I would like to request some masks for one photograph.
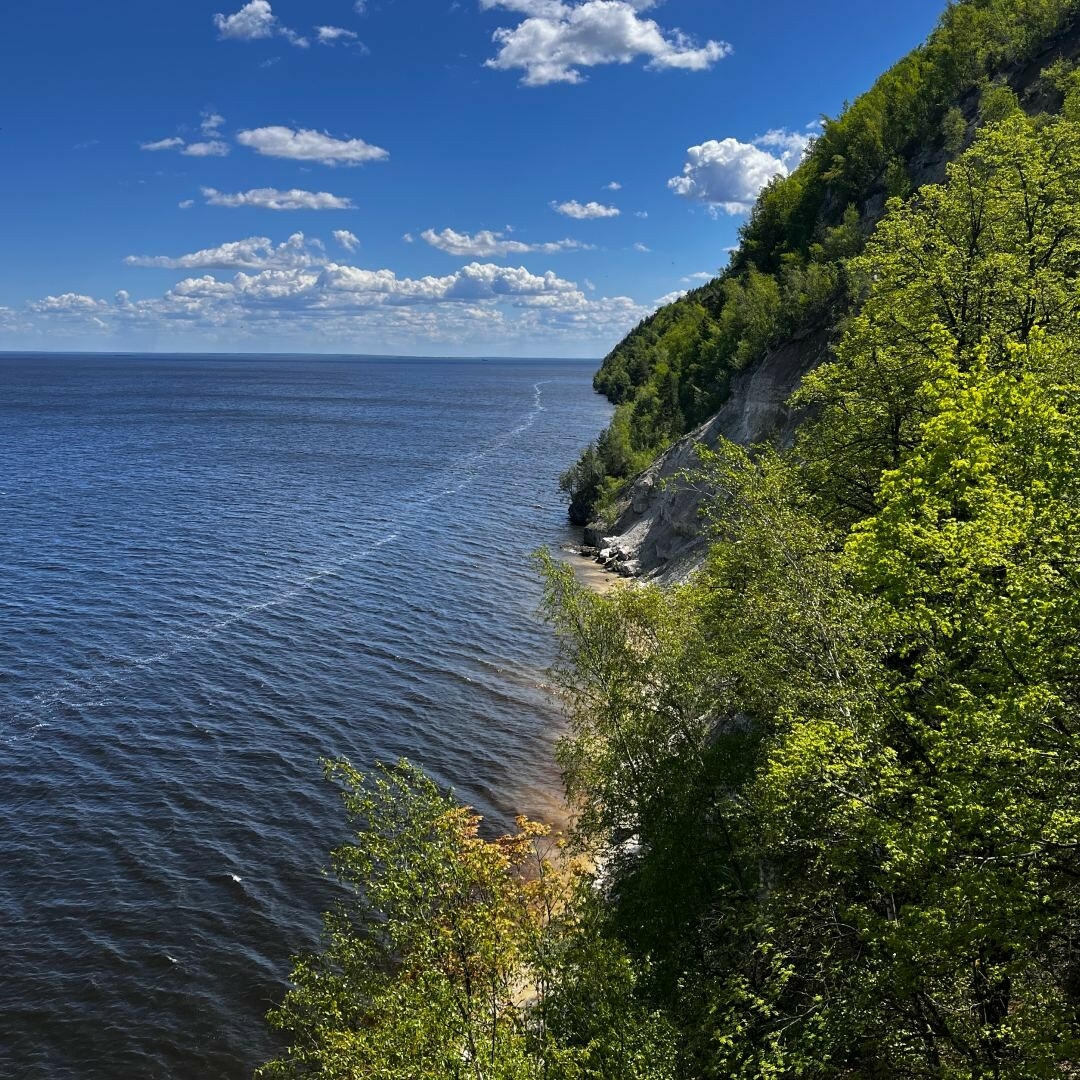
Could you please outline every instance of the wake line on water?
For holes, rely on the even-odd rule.
[[[123,682],[126,675],[151,669],[221,635],[230,628],[267,611],[279,608],[309,591],[325,578],[338,575],[348,567],[358,564],[382,548],[398,542],[403,534],[397,530],[329,566],[307,574],[285,592],[259,602],[246,604],[210,625],[192,630],[171,631],[172,643],[169,647],[143,657],[124,657],[95,669],[82,678],[65,681],[49,691],[42,691],[21,709],[2,719],[5,725],[16,730],[0,735],[0,743],[8,745],[35,738],[38,732],[51,726],[50,719],[60,708],[78,710],[108,704],[110,700],[107,693]],[[445,497],[459,493],[473,483],[481,464],[528,432],[545,411],[542,388],[555,380],[542,380],[533,384],[533,405],[519,424],[480,449],[458,459],[435,480],[409,493],[401,500],[406,512],[396,515],[402,530],[414,522],[419,512]],[[339,545],[329,553],[334,554],[345,545]],[[70,700],[90,696],[93,700]]]

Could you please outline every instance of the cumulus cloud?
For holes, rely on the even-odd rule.
[[[227,16],[221,13],[215,14],[213,20],[222,39],[253,40],[268,38],[274,36],[278,21],[268,0],[251,0],[237,12]]]
[[[335,240],[347,251],[351,253],[356,251],[360,244],[358,237],[349,230],[334,230],[332,234]]]
[[[358,35],[354,32],[344,28],[333,26],[316,26],[315,28],[318,43],[326,45],[332,45],[342,41],[356,40]]]
[[[430,245],[453,256],[475,258],[504,258],[508,256],[532,253],[553,254],[575,250],[591,250],[593,246],[570,239],[551,242],[529,243],[506,238],[504,232],[482,230],[474,234],[459,233],[449,227],[437,232],[433,229],[425,230],[420,237]]]
[[[202,191],[208,205],[222,207],[253,207],[272,210],[343,210],[356,209],[351,199],[324,192],[313,192],[299,189],[281,190],[273,188],[260,188],[238,193],[223,193],[205,186]]]
[[[549,271],[541,275],[534,274],[523,267],[508,267],[473,262],[450,275],[439,277],[430,276],[418,279],[399,278],[391,270],[370,270],[347,266],[329,266],[321,276],[318,283],[331,294],[384,297],[386,303],[428,303],[446,301],[477,301],[501,298],[523,298],[576,292],[576,286]]]
[[[708,271],[700,271],[685,276],[681,279],[683,283],[702,283],[711,280],[718,275]]]
[[[791,132],[784,129],[772,129],[755,140],[755,145],[771,148],[779,151],[779,159],[790,169],[794,169],[802,160],[820,129],[820,122],[809,126],[805,131]]]
[[[309,129],[294,130],[283,126],[269,126],[239,132],[236,137],[239,143],[254,150],[261,155],[295,160],[316,162],[328,165],[346,164],[351,165],[388,159],[388,151],[357,138],[349,139],[338,139],[324,133]]]
[[[324,265],[327,260],[322,243],[317,240],[308,240],[302,232],[296,232],[277,246],[267,237],[253,237],[175,257],[130,255],[124,259],[126,265],[177,270],[210,269],[261,270],[275,268],[304,268]]]
[[[200,126],[202,131],[205,135],[212,136],[216,134],[218,130],[225,122],[225,118],[221,115],[212,111],[207,111],[202,114]]]
[[[213,15],[213,22],[218,31],[219,40],[228,40],[250,41],[270,38],[279,36],[284,38],[294,45],[305,48],[309,45],[307,39],[281,24],[272,11],[272,7],[268,0],[251,0],[238,11],[230,15],[220,13]]]
[[[616,181],[612,181],[605,185],[604,186],[605,190],[615,191],[619,191],[622,187],[621,183]]]
[[[620,215],[620,210],[614,207],[603,205],[594,201],[582,204],[574,199],[563,203],[552,202],[551,206],[558,213],[579,220],[605,218],[612,218]]]
[[[114,333],[120,343],[142,333],[189,348],[203,343],[226,348],[240,341],[293,342],[299,347],[309,347],[314,333],[322,344],[417,353],[424,344],[439,345],[439,352],[568,353],[596,352],[609,347],[652,310],[625,296],[588,296],[574,284],[550,272],[537,275],[523,268],[474,263],[444,277],[401,278],[390,269],[368,269],[329,263],[323,267],[266,268],[257,272],[240,271],[225,279],[207,271],[184,278],[158,297],[134,301],[123,292],[110,301],[74,293],[48,297],[27,306],[22,324],[0,310],[0,329],[51,341]]]
[[[486,62],[489,67],[504,70],[523,70],[522,84],[531,86],[584,81],[580,69],[610,63],[626,64],[639,57],[648,57],[648,69],[705,70],[732,52],[727,42],[709,40],[700,46],[679,30],[665,31],[654,21],[638,14],[654,5],[654,0],[587,0],[577,4],[551,0],[480,0],[484,9],[501,8],[526,16],[515,28],[499,28],[492,37],[498,47],[497,55]]]
[[[640,253],[650,253],[651,249],[645,243],[637,242],[632,245],[634,251]]]
[[[558,277],[551,271],[536,275],[524,268],[472,263],[449,275],[417,278],[400,277],[391,269],[371,269],[330,263],[321,268],[267,268],[255,273],[239,272],[228,282],[209,274],[183,279],[166,292],[165,300],[185,304],[259,306],[273,305],[281,312],[308,310],[330,311],[365,310],[387,306],[415,306],[500,303],[526,307],[576,305],[581,294],[574,283]]]
[[[680,196],[705,203],[732,215],[746,213],[752,208],[762,188],[778,175],[787,176],[801,161],[812,139],[812,132],[793,133],[778,128],[746,144],[735,139],[710,140],[688,149],[682,175],[669,179],[668,187]]]
[[[108,306],[107,302],[83,294],[65,293],[57,296],[50,295],[29,305],[32,311],[39,313],[57,313],[80,314],[84,315],[106,310]]]
[[[657,308],[663,307],[682,299],[686,294],[686,290],[676,290],[654,300],[654,306]]]

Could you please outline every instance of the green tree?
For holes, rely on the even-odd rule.
[[[520,833],[489,843],[477,837],[478,819],[410,765],[378,769],[370,780],[342,761],[329,765],[327,774],[339,783],[348,819],[357,829],[357,842],[340,847],[331,856],[335,875],[351,890],[354,899],[326,917],[325,947],[321,953],[298,961],[292,974],[293,987],[270,1020],[290,1037],[290,1055],[263,1068],[261,1075],[392,1078],[522,1078],[540,1075],[529,1049],[523,1003],[528,995],[528,955],[553,911],[546,866],[535,845],[541,830],[523,821]],[[513,872],[529,862],[538,868],[532,881]]]
[[[1008,341],[1024,342],[1036,327],[1050,333],[1070,333],[1080,305],[1075,276],[1080,254],[1080,126],[1065,118],[1041,123],[1015,113],[998,126],[984,130],[965,154],[950,166],[947,185],[925,187],[908,203],[893,202],[864,253],[850,263],[851,274],[862,283],[863,301],[837,349],[837,362],[808,377],[798,400],[821,416],[800,441],[813,482],[829,511],[848,523],[874,510],[878,478],[911,449],[924,416],[916,392],[927,379],[941,327],[952,337],[962,364],[985,339],[990,343],[992,366],[1008,363]]]
[[[333,871],[351,895],[326,917],[323,950],[296,961],[290,990],[269,1020],[289,1038],[288,1054],[258,1070],[263,1077],[321,1077],[325,1080],[540,1080],[673,1080],[674,1038],[663,1020],[634,1002],[635,971],[621,947],[603,934],[596,912],[597,899],[580,866],[552,858],[548,829],[519,817],[518,832],[489,841],[478,836],[480,819],[407,761],[363,775],[344,762],[334,762],[326,771],[338,784],[356,839],[332,852]]]

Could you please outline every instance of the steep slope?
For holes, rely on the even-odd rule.
[[[699,518],[700,491],[678,477],[696,464],[695,444],[714,445],[720,437],[746,445],[771,440],[789,443],[799,420],[786,403],[806,373],[824,361],[865,285],[849,279],[847,260],[859,252],[884,212],[887,200],[944,179],[947,164],[969,145],[979,124],[998,119],[1018,104],[1030,114],[1058,110],[1080,46],[1076,0],[967,0],[950,5],[928,43],[902,60],[825,129],[798,171],[767,186],[742,232],[742,244],[724,274],[646,319],[606,357],[593,383],[618,406],[613,423],[563,481],[572,498],[571,517],[589,523],[587,537],[625,572],[665,578],[684,577],[705,545]]]
[[[748,446],[771,440],[789,446],[801,416],[786,403],[806,373],[823,362],[828,353],[828,335],[823,330],[796,336],[770,351],[759,362],[733,378],[730,397],[712,417],[669,448],[633,480],[618,502],[619,514],[610,531],[595,522],[586,530],[586,541],[606,554],[605,562],[629,576],[658,576],[665,580],[682,580],[696,568],[709,543],[701,523],[701,501],[705,488],[690,477],[699,464],[697,449],[701,444],[713,449],[721,438]]]

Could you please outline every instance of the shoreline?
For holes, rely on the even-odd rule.
[[[555,557],[571,567],[579,584],[601,595],[608,593],[620,582],[633,580],[611,568],[597,557],[596,550],[584,543],[584,529],[580,527],[572,527],[575,539],[554,545],[551,549]]]

